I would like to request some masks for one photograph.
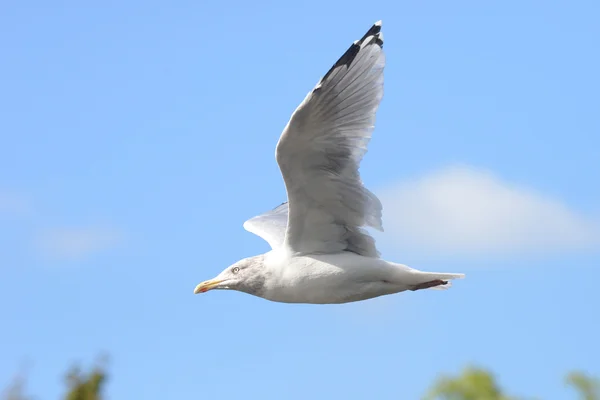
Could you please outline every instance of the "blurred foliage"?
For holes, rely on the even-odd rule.
[[[106,363],[107,357],[102,357],[94,366],[87,371],[83,371],[81,367],[76,365],[71,368],[66,375],[65,382],[67,387],[62,399],[67,400],[102,400],[105,398],[103,393],[108,377]],[[3,400],[37,400],[37,397],[32,397],[25,394],[25,381],[24,376],[20,373],[13,381],[0,397]],[[41,399],[46,400],[43,396]]]
[[[33,398],[25,394],[26,381],[24,376],[20,374],[15,377],[12,382],[9,386],[2,394],[2,400],[33,400]]]
[[[510,396],[504,392],[497,382],[494,375],[488,370],[474,367],[465,369],[459,376],[453,377],[444,376],[436,381],[424,400],[524,400],[527,398]],[[105,356],[101,361],[85,372],[77,365],[71,368],[67,374],[65,380],[67,387],[63,400],[104,400],[104,390],[108,377]],[[600,382],[582,372],[574,371],[566,376],[565,382],[577,392],[579,400],[600,400]],[[37,400],[25,394],[26,381],[23,374],[19,374],[1,396],[1,400]]]
[[[104,367],[97,365],[88,372],[82,372],[80,367],[76,366],[72,368],[67,375],[66,380],[68,390],[64,400],[103,400],[103,389],[107,379],[107,374]]]
[[[506,395],[496,381],[494,376],[490,372],[479,368],[471,367],[464,370],[460,376],[454,378],[450,377],[443,377],[438,380],[425,398],[427,400],[435,400],[439,399],[448,400],[520,400],[519,398]]]
[[[424,398],[426,400],[524,400],[527,398],[509,396],[498,384],[494,376],[490,371],[479,368],[471,367],[464,370],[460,376],[456,377],[443,377],[438,380],[429,392]],[[572,372],[566,378],[566,383],[577,391],[580,400],[600,400],[600,385],[598,381],[593,379],[585,374],[580,372]]]
[[[574,371],[567,375],[566,379],[566,383],[570,386],[574,388],[579,394],[581,400],[600,400],[600,383],[598,380],[588,376],[584,373],[578,371]]]

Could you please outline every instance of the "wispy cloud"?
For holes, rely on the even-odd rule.
[[[39,248],[44,255],[54,258],[73,260],[78,260],[88,256],[96,254],[118,246],[123,241],[123,236],[121,232],[115,229],[103,227],[89,227],[67,228],[63,227],[44,231],[38,238],[37,243]]]
[[[29,199],[25,196],[21,194],[14,192],[4,190],[0,190],[0,215],[15,217],[23,216],[31,212],[31,205]]]
[[[392,240],[406,250],[435,252],[439,254],[473,254],[541,252],[548,253],[592,248],[600,243],[600,233],[598,220],[571,209],[560,201],[538,193],[530,189],[505,182],[489,172],[468,167],[452,166],[438,171],[411,182],[402,183],[384,190],[379,195],[384,205],[384,224],[387,233],[385,240]]]
[[[50,225],[46,221],[49,214],[55,214],[33,206],[30,197],[18,192],[0,189],[0,235],[5,231],[9,233],[4,238],[10,238],[11,243],[28,242],[27,247],[31,248],[40,255],[59,260],[79,260],[113,248],[121,244],[124,238],[122,231],[112,226],[108,227],[104,225],[82,226],[76,227],[64,225],[55,218],[50,218],[55,221]]]

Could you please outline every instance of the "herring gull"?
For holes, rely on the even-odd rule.
[[[465,274],[426,272],[381,259],[374,240],[364,228],[369,227],[382,231],[382,206],[378,198],[363,185],[358,170],[374,128],[376,112],[383,95],[383,72],[385,61],[380,21],[372,26],[360,40],[355,41],[308,94],[292,115],[277,144],[275,157],[284,179],[288,201],[272,210],[248,220],[243,225],[246,230],[264,239],[271,247],[270,252],[240,260],[215,277],[196,286],[194,293],[203,293],[213,289],[236,290],[277,302],[291,303],[336,304],[363,300],[410,290],[449,288],[451,279],[463,278]]]

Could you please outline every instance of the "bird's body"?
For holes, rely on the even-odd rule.
[[[460,277],[459,274],[427,273],[413,269],[407,266],[386,261],[379,258],[365,257],[348,251],[332,254],[310,255],[291,255],[283,250],[273,250],[265,254],[245,259],[240,262],[241,266],[252,265],[255,275],[263,277],[261,285],[249,288],[245,291],[272,301],[290,303],[334,304],[358,301],[414,289],[417,285],[437,279],[448,279]],[[447,288],[447,284],[435,287]]]
[[[398,285],[387,283],[385,277],[393,274],[393,268],[384,261],[380,259],[369,258],[347,252],[319,255],[290,257],[273,252],[265,257],[266,270],[271,272],[274,279],[265,288],[264,297],[272,301],[295,303],[312,303],[316,304],[339,303],[362,300],[402,290]],[[363,276],[365,268],[369,268],[370,280],[365,280]]]
[[[360,40],[356,40],[308,94],[292,115],[281,136],[276,149],[276,159],[285,182],[288,201],[270,211],[245,221],[244,228],[266,240],[272,248],[270,252],[238,261],[215,278],[197,285],[195,294],[214,289],[234,289],[277,302],[292,303],[334,304],[358,301],[408,290],[449,288],[451,279],[463,278],[463,274],[425,272],[380,259],[374,240],[363,228],[368,226],[382,231],[382,206],[378,198],[364,187],[358,172],[360,162],[366,151],[374,126],[376,110],[383,95],[383,70],[385,62],[380,22],[376,22]]]

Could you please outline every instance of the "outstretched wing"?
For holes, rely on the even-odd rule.
[[[288,217],[288,203],[283,203],[272,210],[247,220],[243,225],[246,230],[264,239],[270,246],[274,250],[282,246],[284,241]]]
[[[383,71],[385,62],[380,22],[376,22],[361,39],[353,43],[343,56],[337,61],[295,111],[280,137],[276,151],[276,158],[285,182],[289,204],[289,215],[285,239],[285,244],[292,252],[309,254],[348,251],[371,257],[379,257],[374,240],[362,227],[369,226],[383,231],[381,219],[382,207],[378,198],[363,186],[358,170],[374,128],[376,112],[383,95]]]

